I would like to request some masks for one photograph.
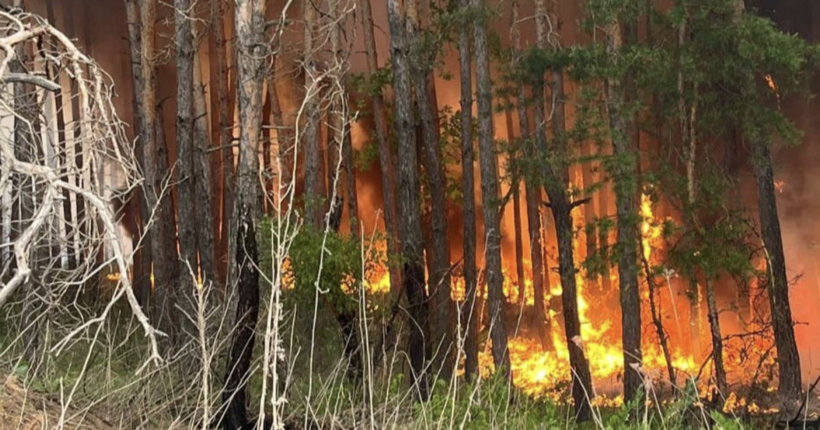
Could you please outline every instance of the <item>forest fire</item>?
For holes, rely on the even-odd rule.
[[[611,427],[594,408],[620,408],[612,418],[642,415],[642,428],[720,427],[723,419],[782,420],[805,398],[806,417],[820,410],[815,394],[817,334],[819,289],[815,147],[798,148],[799,139],[816,142],[818,127],[809,89],[820,87],[820,47],[793,35],[794,29],[760,14],[773,0],[749,9],[744,1],[395,0],[191,1],[22,0],[0,10],[6,30],[0,91],[0,307],[4,307],[2,374],[25,372],[30,387],[54,387],[53,380],[73,382],[66,404],[143,406],[122,427],[296,428],[359,428],[431,427],[518,428]],[[803,32],[817,38],[814,21]],[[146,340],[132,336],[139,325]]]

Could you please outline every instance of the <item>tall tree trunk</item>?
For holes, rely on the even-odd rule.
[[[779,377],[779,394],[793,399],[801,393],[802,387],[800,360],[795,338],[789,298],[788,281],[780,224],[776,200],[773,165],[770,146],[771,140],[764,138],[758,138],[750,142],[753,158],[753,162],[758,201],[758,213],[760,220],[762,237],[766,253],[769,282],[769,294],[776,349],[778,357]],[[746,9],[743,0],[734,0],[735,18],[738,21]],[[747,91],[752,91],[754,87],[753,77],[750,70]]]
[[[173,328],[170,322],[170,314],[171,304],[169,294],[175,280],[176,256],[176,235],[173,228],[173,213],[168,202],[163,203],[163,171],[168,169],[160,167],[160,163],[166,163],[164,143],[158,141],[161,132],[158,119],[157,86],[156,68],[153,62],[155,53],[156,0],[140,0],[141,36],[141,79],[143,86],[140,95],[142,112],[140,116],[142,122],[139,126],[141,151],[144,162],[142,168],[145,179],[145,183],[142,192],[146,208],[153,217],[154,228],[148,236],[148,240],[151,251],[154,282],[154,293],[157,297],[153,310],[160,329],[172,332]],[[169,249],[167,242],[174,243]]]
[[[516,278],[518,289],[518,298],[522,311],[526,303],[526,278],[524,273],[523,254],[523,244],[521,212],[520,189],[520,174],[517,172],[513,172],[510,184],[510,195],[513,202],[514,245],[515,251]],[[509,107],[505,111],[506,124],[508,145],[512,148],[516,147],[511,105],[511,101],[507,100]],[[518,153],[514,151],[510,151],[507,155],[509,162],[514,159],[520,157]],[[525,132],[522,130],[520,133],[523,138]]]
[[[395,125],[399,143],[399,221],[402,253],[404,260],[402,264],[402,278],[403,288],[407,297],[410,319],[409,352],[413,384],[421,399],[427,399],[429,394],[425,363],[425,341],[428,331],[428,323],[427,296],[424,283],[424,262],[422,240],[422,229],[420,219],[420,196],[415,128],[412,106],[412,97],[410,69],[408,62],[409,45],[407,41],[406,28],[406,15],[396,0],[388,0],[388,15],[391,38],[391,60],[393,71],[393,83],[395,98]]]
[[[638,370],[642,361],[641,336],[640,298],[637,279],[638,240],[637,209],[635,201],[637,187],[635,175],[637,157],[629,136],[627,114],[624,109],[624,95],[620,78],[608,78],[605,84],[606,97],[608,105],[610,132],[614,158],[618,160],[611,173],[615,180],[616,201],[618,261],[619,284],[622,318],[622,332],[624,356],[624,402],[631,402],[637,398],[643,379]],[[606,51],[612,62],[617,62],[622,44],[621,27],[617,21],[612,21],[606,28]]]
[[[142,94],[144,90],[144,85],[142,73],[141,30],[140,16],[137,5],[138,0],[125,0],[130,51],[133,95],[133,120],[136,136],[142,136],[140,127],[144,125],[145,120],[142,102]],[[136,293],[141,305],[147,306],[151,295],[150,274],[151,265],[150,242],[149,238],[149,245],[140,247],[135,254],[133,270],[133,283]],[[145,231],[145,224],[151,215],[145,199],[141,197],[143,192],[137,191],[139,199],[133,200],[135,210],[139,215],[139,223],[134,231],[135,236],[133,239],[136,246],[139,239]],[[146,162],[145,151],[137,150],[136,154],[139,165],[144,167]],[[57,105],[62,106],[61,96]],[[66,219],[70,219],[70,207]],[[66,203],[70,205],[70,199],[66,198]],[[62,110],[59,118],[63,118]],[[58,127],[62,130],[65,127]],[[48,18],[53,22],[53,18]]]
[[[160,101],[155,110],[155,139],[156,149],[155,153],[157,178],[154,187],[157,199],[154,215],[156,224],[152,234],[152,246],[156,246],[161,249],[161,254],[155,247],[152,251],[152,255],[159,256],[154,259],[153,263],[155,283],[156,310],[160,327],[168,331],[170,347],[177,343],[176,307],[174,289],[177,285],[179,256],[178,251],[178,239],[174,217],[175,209],[170,187],[169,151],[165,133],[163,107]],[[163,283],[160,279],[167,279]]]
[[[205,88],[202,80],[201,63],[198,58],[194,61],[193,80],[193,111],[194,115],[193,134],[194,147],[193,160],[196,208],[194,212],[194,219],[196,223],[196,241],[199,260],[200,273],[203,281],[216,281],[216,273],[215,262],[216,252],[214,236],[215,225],[213,217],[211,162],[209,149],[211,140],[208,128],[208,114],[205,97]],[[194,39],[198,39],[195,34]]]
[[[259,307],[259,274],[255,267],[259,263],[256,237],[256,225],[261,215],[261,192],[259,184],[259,141],[261,134],[262,93],[267,51],[265,47],[265,16],[266,2],[255,0],[236,0],[235,23],[237,31],[239,117],[240,121],[240,141],[235,200],[232,226],[236,227],[235,262],[236,266],[228,273],[235,274],[236,279],[230,279],[228,285],[236,283],[238,302],[236,312],[236,327],[231,344],[230,358],[227,367],[226,383],[222,399],[227,405],[223,427],[227,430],[235,430],[248,423],[245,399],[246,385],[254,343],[254,335]]]
[[[769,296],[778,358],[779,378],[779,394],[793,399],[801,393],[802,388],[800,360],[795,338],[789,298],[788,279],[776,199],[771,153],[768,141],[760,140],[751,143],[754,159],[754,168],[758,197],[758,211],[766,254],[769,279]]]
[[[545,294],[546,290],[544,280],[548,280],[544,272],[543,249],[541,238],[541,193],[537,178],[525,177],[526,208],[528,221],[528,231],[530,243],[530,252],[534,298],[534,303],[538,325],[537,330],[543,350],[550,351],[554,350],[549,328],[549,321],[546,313]],[[537,149],[534,142],[530,141],[530,129],[525,89],[523,85],[519,84],[517,90],[517,111],[519,122],[520,134],[525,143],[524,152],[525,157],[530,160],[536,159]],[[521,56],[521,40],[519,24],[520,18],[520,8],[518,0],[514,0],[512,4],[512,15],[511,32],[515,64],[519,63]]]
[[[193,268],[195,274],[198,270],[196,234],[197,223],[185,220],[196,220],[195,212],[202,211],[197,206],[195,195],[195,183],[197,179],[194,175],[193,156],[193,120],[192,116],[193,72],[195,55],[191,22],[188,17],[190,5],[190,0],[174,0],[176,65],[176,108],[175,139],[177,159],[177,184],[178,208],[177,219],[181,221],[177,224],[180,254],[180,266],[179,273],[188,273],[188,265]],[[174,312],[179,328],[190,329],[188,323],[193,316],[192,301],[186,297],[193,289],[188,276],[177,277],[181,283],[174,292],[177,297],[176,303],[181,306],[182,312]],[[191,314],[186,316],[179,313]]]
[[[485,228],[485,269],[488,288],[490,319],[490,332],[493,360],[498,371],[510,376],[510,359],[507,346],[507,335],[504,311],[503,277],[501,255],[501,234],[499,214],[497,204],[499,197],[499,187],[493,129],[492,85],[491,80],[489,51],[485,19],[477,19],[474,23],[474,34],[476,65],[476,75],[478,91],[479,151],[484,222]],[[471,0],[472,9],[487,8],[485,0]]]
[[[215,85],[213,85],[214,78],[212,76],[212,85],[216,87],[218,112],[218,140],[222,155],[221,160],[222,198],[220,221],[220,228],[221,254],[229,255],[228,244],[232,238],[229,231],[233,205],[233,185],[234,159],[232,145],[232,118],[229,118],[229,110],[231,106],[228,101],[228,70],[225,38],[224,33],[224,11],[221,0],[211,0],[214,14],[212,25],[214,40],[217,71],[215,75]],[[220,264],[222,280],[226,282],[228,273],[227,267],[233,264],[223,256],[225,264]]]
[[[543,159],[551,160],[542,168],[544,187],[550,201],[550,206],[554,221],[558,247],[558,260],[562,291],[562,304],[566,337],[572,371],[572,393],[578,421],[588,421],[591,417],[591,401],[594,395],[589,364],[585,356],[582,343],[580,318],[578,304],[573,242],[573,228],[571,212],[574,206],[567,192],[569,181],[568,156],[566,146],[568,137],[566,131],[565,99],[563,70],[558,69],[553,72],[552,80],[553,128],[553,143],[550,149],[547,144],[545,124],[546,120],[543,86],[539,85],[534,89],[535,101],[536,142]],[[536,12],[537,42],[540,49],[547,49],[547,25],[550,20],[557,23],[558,19],[549,17],[543,0],[536,0]]]
[[[515,241],[516,267],[518,287],[518,297],[519,303],[523,308],[526,304],[526,278],[524,270],[523,255],[523,240],[521,211],[520,190],[519,192],[520,184],[511,184],[516,187],[512,194],[514,213],[514,229]]]
[[[465,296],[461,311],[461,322],[463,331],[466,377],[469,379],[478,372],[478,347],[477,330],[478,316],[475,312],[477,280],[476,259],[476,240],[475,198],[473,131],[473,121],[472,110],[473,100],[470,31],[466,16],[470,7],[470,0],[459,0],[459,7],[465,18],[460,28],[458,41],[460,66],[461,143],[462,182],[463,204],[463,233],[464,237],[463,248],[463,268],[465,284]]]
[[[430,327],[432,336],[433,364],[435,372],[440,371],[443,379],[450,379],[454,366],[453,341],[454,337],[452,319],[455,311],[450,291],[450,252],[447,231],[446,208],[446,181],[441,160],[440,133],[436,116],[437,107],[430,98],[430,89],[428,85],[435,55],[425,51],[418,42],[419,24],[418,0],[409,0],[408,5],[408,27],[407,42],[412,54],[411,67],[420,123],[431,198],[431,245],[432,255],[428,255],[429,267],[428,279],[430,299]]]
[[[354,154],[352,143],[351,131],[349,126],[346,122],[344,125],[343,150],[343,166],[345,170],[347,183],[346,185],[347,195],[348,219],[349,217],[351,232],[355,238],[360,235],[359,226],[360,221],[358,211],[358,196],[356,184],[356,176]]]
[[[304,195],[305,213],[310,223],[316,228],[321,228],[323,224],[325,188],[325,180],[323,174],[324,159],[320,148],[321,132],[319,128],[321,119],[320,104],[320,98],[321,90],[318,78],[317,55],[314,36],[318,25],[318,12],[312,0],[303,0],[304,36],[303,69],[305,77],[304,112],[305,117],[302,135],[305,143],[305,188]]]
[[[399,265],[395,260],[399,250],[399,230],[396,209],[395,192],[396,188],[392,158],[387,126],[387,122],[382,91],[375,91],[371,98],[376,138],[378,143],[379,161],[381,173],[385,231],[388,235],[388,260],[391,292],[395,299],[399,295],[401,283]],[[378,71],[378,57],[374,33],[374,25],[370,0],[359,0],[359,5],[361,12],[368,73],[371,77]]]

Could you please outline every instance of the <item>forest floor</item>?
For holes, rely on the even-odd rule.
[[[59,394],[45,394],[24,388],[15,376],[11,375],[1,379],[5,382],[0,387],[0,430],[35,430],[56,428],[62,419],[65,427],[80,430],[113,430],[119,428],[87,410],[79,410],[70,407],[64,410],[61,406]]]

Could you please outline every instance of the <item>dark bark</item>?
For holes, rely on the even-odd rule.
[[[465,375],[469,379],[478,373],[478,350],[477,329],[478,317],[475,313],[477,272],[476,267],[476,236],[473,125],[472,107],[473,103],[470,31],[470,26],[464,22],[459,32],[460,86],[461,92],[460,100],[461,110],[461,148],[463,209],[463,232],[464,236],[463,251],[464,258],[463,271],[465,282],[465,297],[461,312],[461,323],[464,337]],[[459,6],[463,13],[468,12],[470,0],[459,0]]]
[[[190,4],[190,0],[174,0],[176,71],[176,105],[175,140],[177,160],[175,169],[177,185],[177,221],[177,233],[179,238],[180,266],[179,273],[187,274],[189,264],[193,269],[195,274],[198,271],[196,233],[198,223],[189,221],[197,219],[195,213],[201,210],[197,205],[195,194],[195,181],[193,159],[193,124],[192,109],[194,53],[192,27],[187,15]],[[175,289],[176,301],[183,311],[174,313],[179,329],[191,330],[188,323],[193,316],[193,302],[188,296],[193,290],[189,276],[179,276],[180,285]],[[191,314],[187,317],[180,313]]]
[[[719,312],[715,294],[714,283],[712,279],[706,279],[706,291],[708,311],[708,315],[712,345],[712,359],[715,375],[716,386],[719,393],[714,397],[717,399],[726,398],[729,394],[725,367],[723,359],[723,341],[720,327]]]
[[[446,180],[441,159],[440,134],[437,118],[437,107],[430,96],[429,77],[432,72],[435,50],[431,53],[418,44],[419,21],[418,16],[418,0],[410,0],[408,4],[409,30],[407,36],[407,42],[413,54],[410,61],[424,151],[427,177],[431,200],[430,212],[431,216],[431,253],[427,254],[430,309],[430,323],[434,371],[439,372],[443,379],[450,379],[454,366],[454,348],[453,317],[455,310],[450,291],[450,251],[447,230],[446,207]]]
[[[166,184],[170,182],[169,159],[169,153],[165,134],[163,110],[161,104],[156,107],[155,122],[156,165],[157,179],[153,188],[156,192],[156,205],[153,211],[155,218],[155,225],[151,233],[152,239],[152,255],[156,256],[153,262],[155,285],[154,292],[156,305],[155,310],[159,326],[169,334],[168,343],[172,346],[178,342],[177,331],[175,293],[179,272],[177,247],[178,243],[174,215],[175,211],[173,198],[170,193],[170,185],[166,188]]]
[[[590,368],[581,344],[581,328],[578,304],[576,277],[577,270],[575,266],[573,243],[573,229],[571,213],[572,208],[566,189],[569,180],[568,170],[564,164],[566,155],[563,147],[565,143],[563,90],[558,83],[562,82],[563,78],[554,78],[553,92],[556,99],[553,120],[554,141],[551,149],[547,147],[544,126],[538,126],[536,137],[540,151],[553,161],[543,167],[544,187],[550,200],[550,208],[553,216],[558,248],[558,268],[562,289],[562,305],[565,333],[572,371],[572,393],[578,421],[588,421],[591,417],[590,401],[593,395]],[[543,102],[536,102],[535,117],[536,124],[543,124],[545,120]],[[542,94],[541,88],[537,88],[536,94]]]
[[[642,363],[641,338],[640,299],[637,278],[638,242],[638,216],[636,204],[636,154],[629,135],[627,114],[624,110],[624,95],[622,85],[619,78],[608,78],[605,86],[606,96],[609,107],[609,122],[613,153],[618,162],[613,166],[611,174],[615,183],[616,214],[618,230],[617,235],[617,248],[620,298],[622,315],[622,332],[624,355],[624,399],[627,403],[637,399],[643,385],[643,378],[636,368]],[[612,62],[617,62],[621,45],[621,25],[617,21],[609,24],[606,30],[606,51]]]
[[[325,198],[324,160],[320,147],[321,132],[319,128],[321,116],[320,107],[320,85],[316,78],[317,70],[314,34],[317,27],[317,11],[313,0],[304,0],[303,5],[304,31],[303,64],[305,84],[304,103],[304,127],[302,133],[305,151],[305,184],[304,197],[305,211],[308,221],[316,228],[321,228],[323,225]]]
[[[141,26],[139,13],[137,7],[138,0],[125,0],[128,25],[128,34],[130,50],[133,96],[133,114],[134,136],[142,136],[140,128],[144,123],[142,103],[142,94],[144,86],[142,76],[141,37]],[[151,294],[150,275],[151,256],[150,251],[150,246],[143,245],[135,252],[133,270],[133,285],[141,306],[147,306]],[[134,241],[138,240],[145,231],[145,224],[150,216],[150,212],[145,199],[141,196],[133,200],[135,212],[139,214],[139,222],[135,229]],[[141,166],[145,165],[145,151],[136,150],[137,163]],[[61,95],[57,100],[57,105],[62,106]],[[67,219],[70,219],[70,207],[67,211]],[[66,202],[67,208],[71,203],[67,197]],[[65,127],[57,125],[62,131]],[[62,112],[58,118],[63,118]]]
[[[225,385],[222,396],[226,407],[222,425],[225,430],[235,430],[244,428],[249,422],[246,406],[247,400],[246,380],[249,376],[252,355],[255,342],[255,332],[260,305],[259,292],[259,275],[254,266],[259,261],[253,221],[239,225],[237,235],[236,263],[238,267],[237,294],[235,329],[232,338]],[[252,218],[251,209],[247,206],[241,209],[243,219]]]
[[[214,40],[217,70],[211,84],[216,88],[218,112],[218,144],[222,151],[221,163],[222,195],[220,222],[220,236],[222,252],[229,254],[228,245],[231,239],[229,233],[233,205],[234,161],[233,149],[229,146],[232,139],[232,131],[228,128],[232,126],[232,121],[229,117],[229,110],[232,106],[228,101],[228,69],[226,53],[224,31],[224,10],[220,4],[222,0],[212,0],[212,9],[214,13],[212,25],[212,32]],[[229,261],[221,260],[225,263],[220,265],[222,279],[226,280],[228,272],[227,267],[231,265]]]
[[[238,298],[235,331],[232,338],[230,358],[227,364],[226,383],[223,399],[227,404],[227,411],[223,426],[226,430],[233,430],[248,423],[245,398],[246,387],[243,383],[250,369],[250,361],[254,346],[254,336],[259,308],[259,274],[256,268],[259,262],[256,238],[256,224],[261,215],[258,152],[262,126],[262,93],[267,51],[264,34],[266,2],[251,0],[237,0],[234,20],[237,31],[239,117],[240,121],[240,141],[235,200],[231,225],[236,229],[236,234],[234,267],[229,272],[229,286],[236,285]]]
[[[554,107],[552,122],[553,130],[553,141],[551,147],[547,146],[545,125],[546,120],[542,86],[538,84],[534,90],[535,98],[536,145],[540,152],[541,159],[547,160],[542,166],[542,176],[545,190],[549,198],[551,211],[553,216],[558,246],[559,273],[562,289],[562,305],[566,338],[572,372],[572,393],[576,414],[576,420],[580,422],[589,420],[592,416],[591,411],[591,401],[594,395],[589,365],[582,346],[580,315],[579,315],[573,241],[573,229],[571,213],[573,206],[567,191],[569,183],[569,173],[568,164],[564,82],[563,70],[557,69],[552,72],[552,103]],[[536,22],[539,48],[546,49],[546,32],[548,16],[543,0],[536,0]],[[553,22],[557,22],[557,18],[551,17]]]
[[[396,184],[394,178],[395,172],[393,168],[392,152],[390,147],[384,101],[381,91],[376,91],[371,98],[375,133],[378,144],[379,162],[381,175],[385,230],[388,235],[388,260],[391,292],[395,299],[399,294],[401,281],[399,267],[396,260],[399,250],[399,231],[395,197]],[[368,73],[372,76],[378,69],[378,56],[374,33],[374,26],[370,0],[359,0],[359,5],[361,12]]]
[[[768,292],[771,306],[772,320],[777,350],[779,374],[779,394],[791,398],[798,396],[802,390],[800,359],[796,343],[789,299],[788,280],[777,205],[771,154],[769,143],[765,141],[756,141],[751,143],[754,157],[754,168],[758,199],[758,211],[767,259],[767,265],[769,277]]]
[[[544,281],[549,279],[544,274],[543,248],[541,240],[541,193],[538,179],[525,175],[526,208],[528,223],[528,231],[530,243],[531,272],[534,298],[534,304],[538,325],[536,329],[541,341],[542,349],[546,351],[554,350],[546,311],[545,296],[546,290]],[[524,143],[524,155],[526,159],[533,160],[537,158],[537,149],[534,141],[531,141],[531,133],[528,114],[526,93],[523,85],[519,84],[517,90],[517,112],[519,123],[520,135]],[[521,45],[519,24],[520,16],[520,8],[518,0],[514,0],[512,4],[512,15],[511,32],[515,63],[517,64],[521,55]]]
[[[354,154],[352,144],[352,140],[350,128],[348,124],[344,124],[343,151],[343,164],[345,171],[347,183],[346,186],[348,217],[351,223],[350,226],[352,235],[358,237],[360,234],[358,207],[358,196],[356,184],[356,176]]]
[[[503,306],[505,301],[502,287],[503,281],[501,254],[501,232],[498,208],[499,192],[497,161],[494,142],[493,126],[492,87],[490,72],[490,63],[486,24],[483,19],[477,19],[474,23],[474,36],[476,63],[476,75],[478,91],[479,151],[484,222],[485,228],[485,269],[488,288],[490,319],[490,336],[492,343],[492,354],[496,369],[510,377],[510,364],[507,346],[507,334]],[[471,0],[472,8],[484,8],[487,3],[483,0]]]
[[[779,393],[784,397],[793,398],[801,394],[802,388],[800,360],[796,343],[789,299],[788,282],[781,230],[777,206],[773,166],[769,139],[757,139],[750,142],[753,158],[753,162],[758,201],[758,212],[766,254],[769,279],[768,293],[770,300],[775,343],[777,349],[779,373]],[[739,19],[746,9],[743,0],[734,0],[735,20]],[[745,91],[752,91],[754,87],[753,77],[750,69]]]
[[[202,81],[200,61],[195,57],[193,77],[193,111],[194,115],[193,134],[193,171],[195,180],[194,187],[196,206],[194,213],[194,218],[196,225],[196,242],[199,260],[200,275],[205,282],[216,280],[215,247],[214,232],[217,226],[214,222],[213,216],[211,162],[209,150],[211,140],[209,135],[207,126],[208,114],[205,98],[205,88]]]
[[[396,134],[399,140],[399,220],[402,255],[404,259],[402,266],[402,281],[408,304],[410,320],[409,351],[413,385],[421,399],[427,399],[429,395],[427,377],[425,370],[426,355],[425,341],[428,331],[428,321],[427,298],[424,282],[424,266],[422,242],[422,229],[420,219],[420,193],[418,173],[415,124],[412,106],[412,96],[410,70],[408,62],[409,45],[406,34],[406,15],[395,0],[388,0],[388,15],[391,38],[391,60],[393,71],[393,85],[395,96],[395,119]]]
[[[142,191],[145,206],[152,219],[152,226],[147,239],[151,250],[154,285],[155,303],[151,308],[160,329],[170,331],[169,336],[173,339],[173,326],[170,320],[170,312],[172,308],[169,291],[173,288],[177,264],[176,241],[172,209],[167,195],[163,199],[165,173],[167,169],[167,159],[160,110],[157,101],[157,85],[156,66],[151,62],[155,55],[156,0],[140,0],[141,33],[141,80],[143,84],[140,105],[142,111],[139,116],[142,121],[139,125],[140,136],[138,144],[144,163],[142,169],[145,180]]]

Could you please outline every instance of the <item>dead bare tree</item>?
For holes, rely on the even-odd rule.
[[[30,217],[19,220],[19,234],[2,246],[11,248],[13,259],[0,268],[0,307],[9,302],[22,286],[38,284],[49,288],[48,299],[60,299],[73,289],[81,288],[107,267],[112,267],[118,281],[110,301],[99,315],[81,321],[53,347],[57,351],[87,329],[104,321],[118,301],[124,297],[148,337],[151,346],[149,362],[161,360],[157,343],[158,332],[151,324],[140,306],[133,290],[128,269],[131,253],[120,231],[111,203],[130,193],[142,181],[131,143],[126,139],[123,124],[116,115],[113,103],[114,94],[111,79],[65,35],[40,17],[17,10],[0,10],[0,50],[3,56],[0,67],[0,122],[17,121],[16,133],[25,130],[26,139],[6,131],[0,133],[0,194],[16,199],[35,190],[30,199]],[[59,141],[49,138],[60,123],[50,119],[41,122],[38,134],[30,116],[17,111],[15,86],[21,83],[29,85],[35,99],[46,100],[62,89],[59,83],[69,79],[78,89],[72,96],[79,108],[73,121],[78,130],[71,145],[61,146]],[[72,243],[84,258],[78,259],[75,266],[69,269],[60,263],[61,256],[42,251],[55,243],[62,247]],[[84,202],[84,217],[66,218],[62,200],[67,195],[72,202]],[[68,161],[62,166],[55,165],[54,160],[63,159],[63,151],[69,147],[79,152],[85,161],[82,167]],[[18,52],[31,52],[33,56],[14,73],[9,64],[20,59]],[[118,182],[105,187],[98,173],[105,166]],[[101,262],[94,258],[104,246],[111,257]],[[50,67],[60,79],[55,82],[42,72]],[[23,300],[45,300],[45,296],[32,296]],[[26,158],[19,156],[24,152],[31,156]]]

